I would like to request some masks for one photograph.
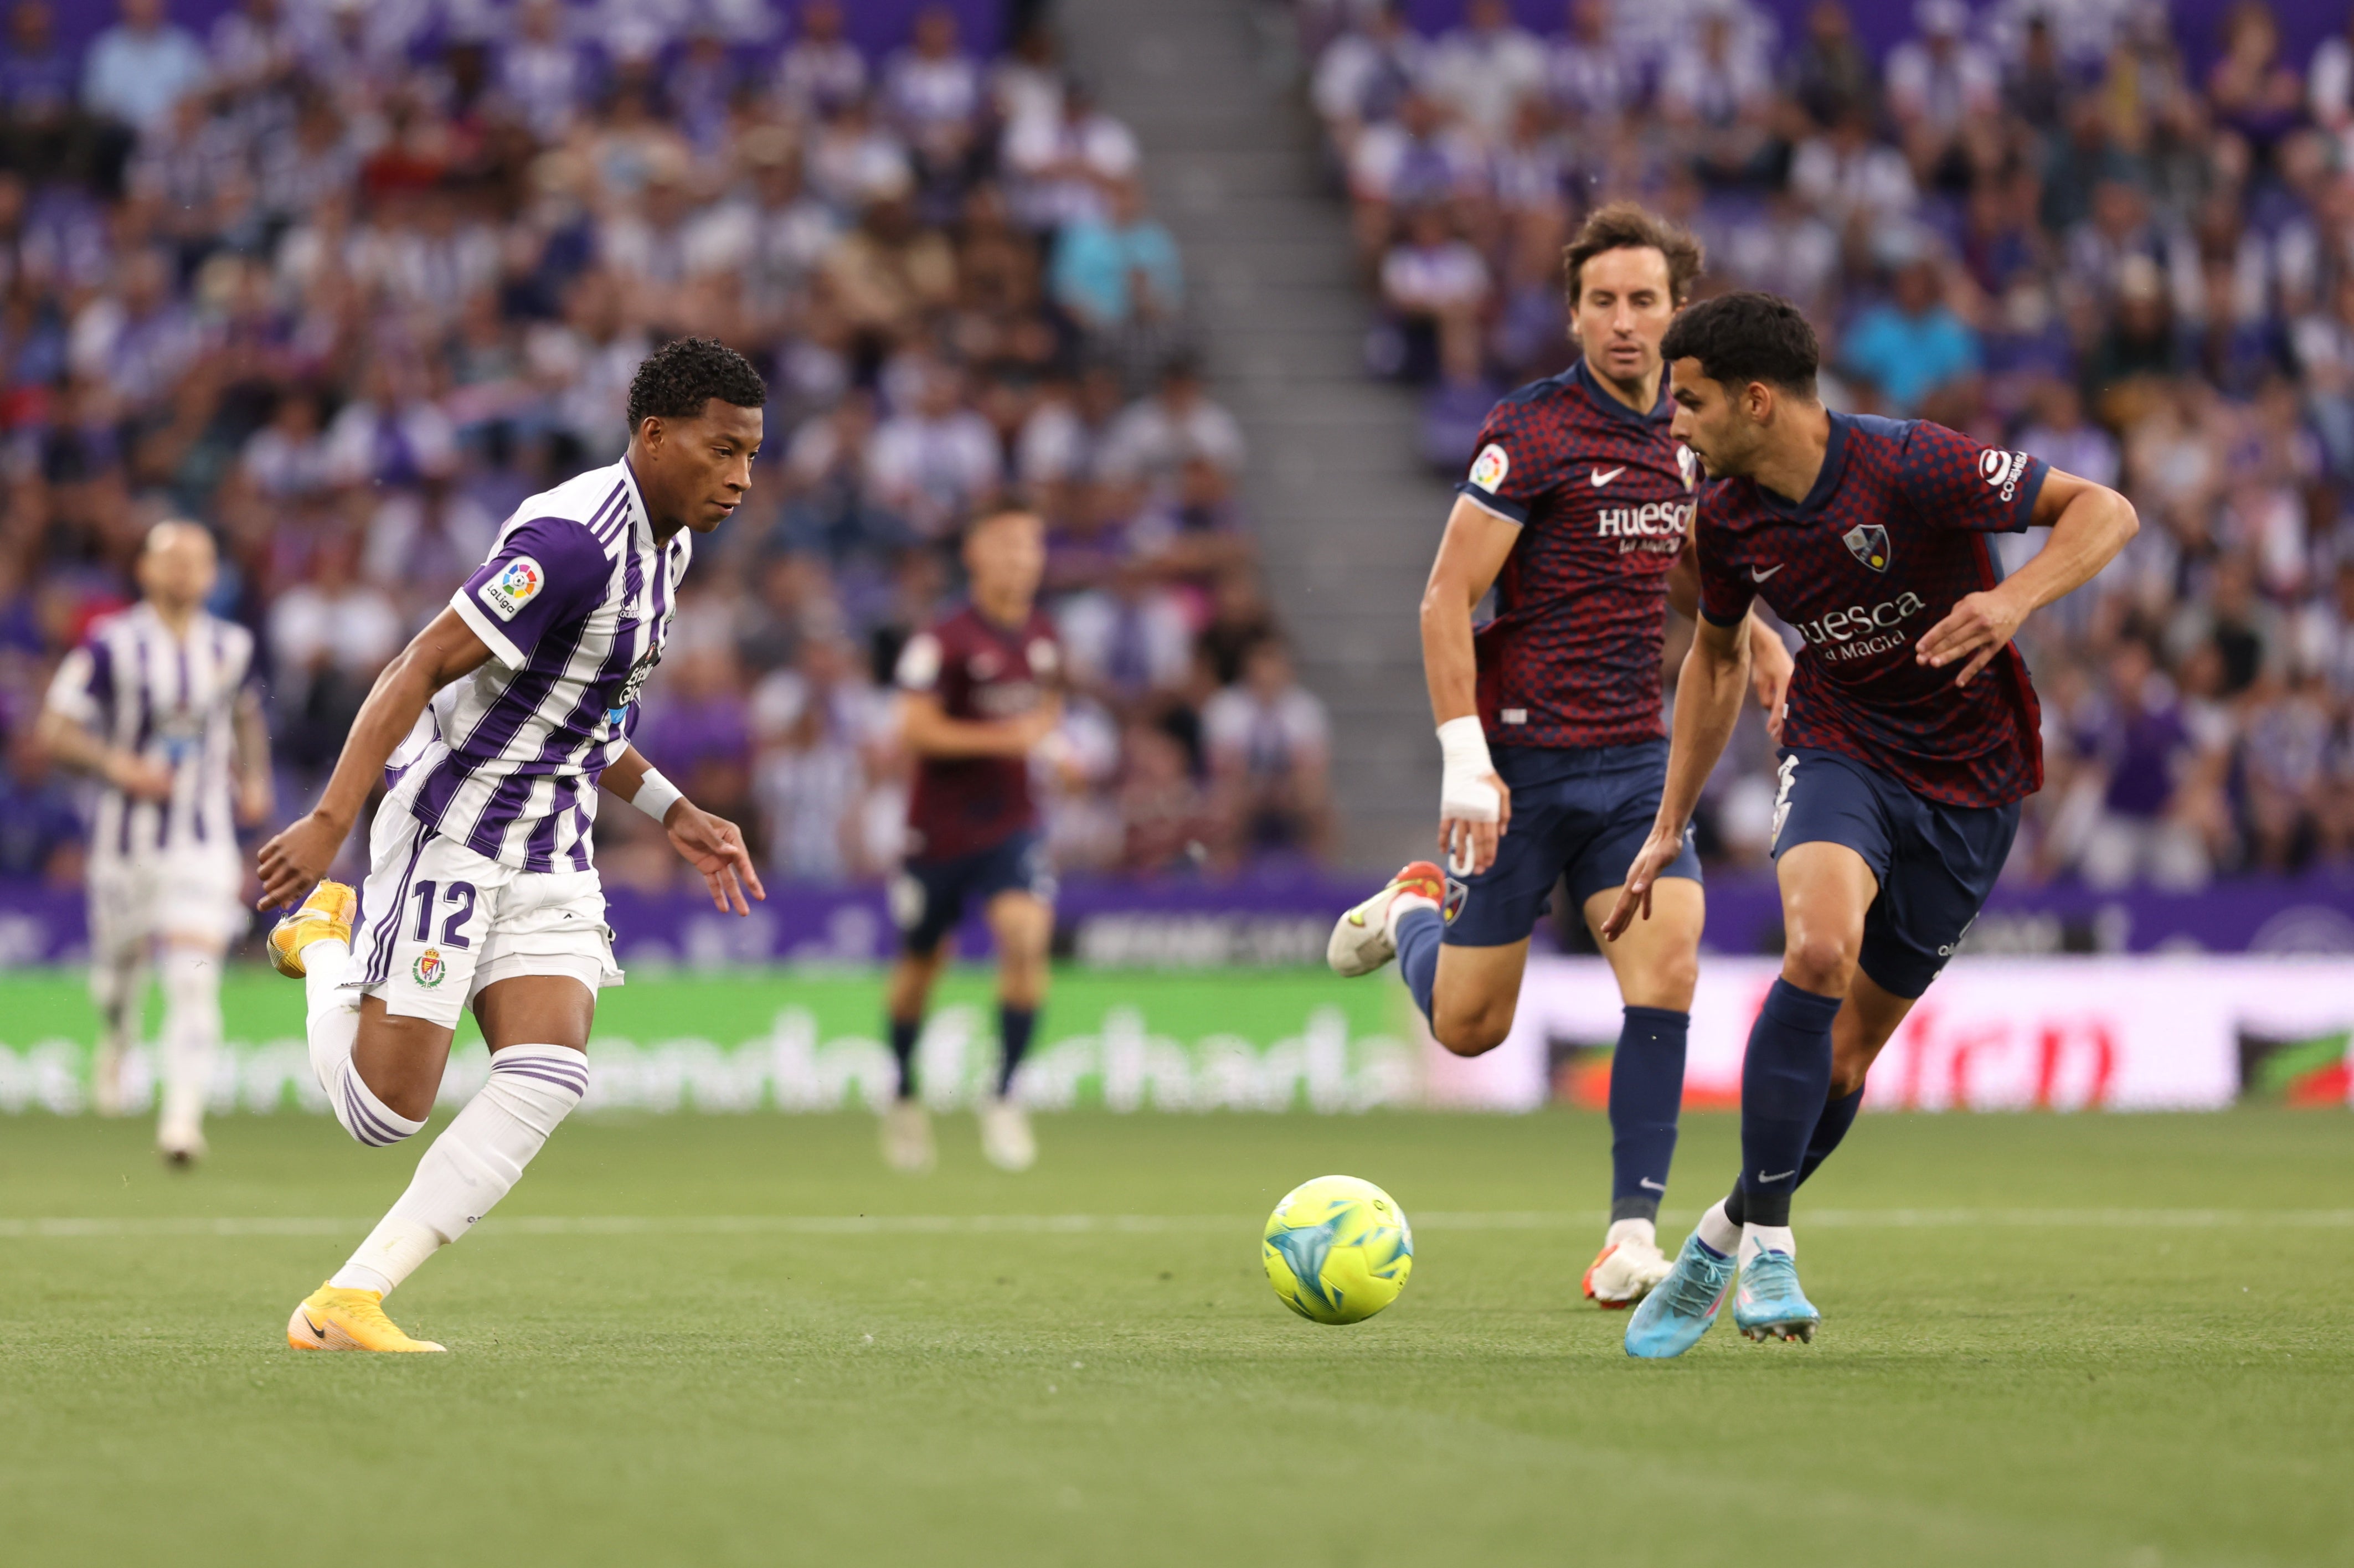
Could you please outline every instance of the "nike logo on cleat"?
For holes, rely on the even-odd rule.
[[[1793,1176],[1797,1173],[1795,1169],[1779,1173],[1770,1174],[1761,1171],[1759,1178],[1760,1182],[1771,1182]]]
[[[1778,563],[1769,569],[1762,570],[1754,566],[1750,569],[1751,579],[1755,583],[1762,583],[1779,572],[1787,563]]]
[[[1606,486],[1625,471],[1624,465],[1605,471],[1596,469],[1590,473],[1590,483],[1596,489]]]
[[[318,1325],[305,1313],[303,1319],[305,1325],[320,1341],[323,1341],[327,1336],[325,1330]]]

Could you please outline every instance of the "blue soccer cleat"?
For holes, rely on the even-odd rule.
[[[1742,1269],[1734,1312],[1735,1324],[1745,1338],[1761,1342],[1769,1338],[1811,1342],[1821,1316],[1804,1295],[1790,1255],[1776,1250],[1760,1252]]]
[[[1699,1341],[1714,1321],[1736,1274],[1735,1260],[1709,1249],[1695,1234],[1687,1238],[1669,1274],[1642,1300],[1628,1323],[1624,1343],[1628,1355],[1646,1359],[1665,1359],[1681,1355]]]

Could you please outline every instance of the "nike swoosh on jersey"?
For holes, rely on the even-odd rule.
[[[1596,489],[1606,486],[1625,471],[1624,465],[1605,471],[1596,469],[1590,473],[1590,483]]]
[[[1749,569],[1753,583],[1762,583],[1779,572],[1787,563],[1778,563],[1771,568],[1760,571],[1755,565]]]

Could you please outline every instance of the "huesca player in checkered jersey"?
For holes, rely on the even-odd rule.
[[[1660,665],[1668,605],[1693,615],[1698,593],[1687,539],[1698,466],[1670,436],[1659,345],[1702,267],[1701,248],[1686,234],[1631,204],[1595,212],[1564,255],[1572,335],[1583,353],[1569,371],[1514,391],[1490,413],[1437,553],[1420,613],[1426,670],[1444,762],[1438,838],[1459,880],[1417,861],[1335,924],[1327,959],[1342,975],[1366,974],[1396,955],[1405,984],[1443,1046],[1473,1056],[1501,1044],[1512,1026],[1531,935],[1558,880],[1596,934],[1657,814],[1667,763]],[[1663,872],[1653,922],[1606,948],[1627,1008],[1608,1091],[1614,1139],[1611,1221],[1583,1287],[1606,1308],[1630,1306],[1669,1272],[1655,1230],[1674,1151],[1703,906],[1698,859],[1686,845]],[[1735,642],[1770,716],[1791,663],[1778,637],[1755,622]],[[1498,613],[1475,631],[1471,616],[1492,585]]]
[[[620,983],[590,840],[601,787],[663,823],[673,847],[702,874],[716,906],[743,916],[763,892],[737,828],[687,801],[631,744],[641,694],[666,643],[695,535],[717,530],[744,498],[762,437],[766,387],[748,363],[717,342],[687,337],[664,344],[639,366],[628,394],[629,445],[620,459],[526,500],[503,527],[491,556],[383,673],[360,710],[318,807],[260,850],[264,909],[303,900],[268,938],[275,966],[306,983],[309,1057],[338,1121],[360,1143],[384,1148],[420,1132],[438,1095],[458,1018],[471,1005],[492,1054],[488,1081],[426,1150],[406,1192],[341,1269],[293,1310],[286,1333],[295,1350],[437,1351],[391,1323],[382,1302],[423,1260],[461,1237],[502,1199],[589,1086],[585,1052],[599,988]],[[323,877],[379,778],[386,791],[372,821],[365,895]]]
[[[1790,1212],[1793,1193],[1836,1148],[1855,1119],[1872,1062],[1960,943],[2003,867],[2025,799],[2042,784],[2039,704],[2013,637],[2028,615],[2091,580],[2137,531],[2134,509],[2115,492],[1931,423],[1829,413],[1815,395],[1819,342],[1797,308],[1765,293],[1734,293],[1691,308],[1662,339],[1677,408],[1672,429],[1707,469],[1694,527],[1702,620],[1681,676],[1666,787],[1649,838],[1605,927],[1614,941],[1636,934],[1680,854],[1691,810],[1730,734],[1743,694],[1742,626],[1758,598],[1805,637],[1785,713],[1773,843],[1786,928],[1784,964],[1750,1032],[1742,1081],[1742,1170],[1730,1195],[1705,1213],[1666,1277],[1632,1315],[1625,1340],[1631,1356],[1674,1357],[1699,1341],[1734,1287],[1734,1322],[1748,1338],[1811,1340],[1820,1316],[1798,1286]],[[1997,566],[1989,534],[2049,528],[2041,552],[2007,579]]]

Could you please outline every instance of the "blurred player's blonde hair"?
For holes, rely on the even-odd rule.
[[[1702,243],[1686,229],[1633,202],[1622,201],[1605,205],[1590,213],[1564,253],[1565,294],[1574,308],[1581,296],[1583,266],[1594,257],[1620,249],[1654,249],[1661,254],[1667,265],[1672,300],[1679,307],[1689,300],[1692,284],[1705,267]]]

